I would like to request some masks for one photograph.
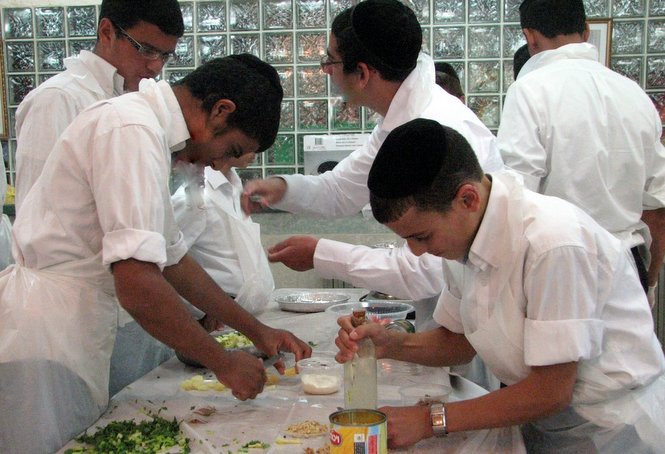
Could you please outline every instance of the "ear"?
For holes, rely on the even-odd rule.
[[[532,56],[541,51],[542,49],[539,48],[539,40],[538,33],[536,30],[529,28],[523,28],[522,30],[524,35],[527,42],[528,47],[530,55]]]
[[[582,34],[582,38],[584,42],[588,42],[588,40],[590,35],[590,31],[588,22],[586,22],[585,25],[585,29],[583,33]]]
[[[210,116],[211,120],[221,120],[226,121],[229,115],[236,110],[236,104],[232,101],[228,99],[220,99],[215,103],[210,112]]]
[[[481,205],[481,198],[480,193],[478,189],[474,184],[470,183],[465,183],[459,188],[455,197],[455,201],[463,210],[468,211],[474,212],[480,209]]]
[[[376,70],[372,67],[363,62],[359,62],[357,66],[357,71],[359,80],[361,83],[363,88],[369,83],[370,77],[373,73],[376,73]]]
[[[116,37],[116,32],[115,28],[112,23],[108,18],[102,18],[100,21],[97,32],[98,40],[99,41],[106,44],[117,38]]]

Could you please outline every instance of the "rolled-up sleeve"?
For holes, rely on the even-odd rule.
[[[588,359],[598,356],[602,352],[603,324],[600,320],[589,319],[583,320],[544,321],[527,319],[524,326],[525,346],[525,364],[532,366],[539,366],[571,362],[576,362],[583,359]]]

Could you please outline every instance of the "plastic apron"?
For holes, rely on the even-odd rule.
[[[266,255],[263,250],[260,234],[260,225],[254,222],[248,217],[244,219],[235,218],[222,208],[222,200],[223,196],[219,191],[211,190],[206,186],[205,192],[212,206],[225,221],[234,244],[243,276],[243,283],[235,298],[242,307],[251,313],[256,314],[264,310],[270,301],[272,293],[275,287],[273,278]]]
[[[106,408],[108,401],[109,363],[115,335],[118,310],[112,276],[102,265],[101,252],[93,257],[55,266],[48,269],[36,270],[22,266],[22,257],[17,257],[18,264],[9,267],[0,274],[0,402],[4,408],[0,409],[0,443],[3,452],[32,453],[53,452],[94,422]]]

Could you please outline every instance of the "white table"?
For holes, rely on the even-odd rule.
[[[172,358],[124,389],[111,400],[108,410],[91,428],[102,426],[113,420],[134,419],[138,421],[147,418],[146,412],[158,413],[164,417],[182,420],[181,429],[191,440],[192,453],[233,453],[250,440],[259,440],[270,444],[269,453],[303,453],[305,447],[319,448],[327,441],[326,437],[303,439],[300,445],[279,445],[274,441],[283,436],[285,428],[292,423],[310,419],[328,424],[328,416],[343,406],[342,390],[327,396],[304,395],[298,376],[280,377],[280,383],[266,388],[255,400],[240,402],[228,391],[187,392],[180,389],[180,384],[196,374],[214,378],[209,371],[186,366],[177,359]],[[451,378],[445,368],[432,368],[391,360],[379,360],[379,405],[401,405],[399,390],[401,386],[423,383],[453,384],[451,400],[466,399],[485,394],[484,389],[461,377]],[[499,429],[472,433],[453,434],[447,438],[425,440],[404,452],[430,453],[439,452],[522,452],[523,446],[517,429]],[[315,351],[335,351],[334,338],[338,328],[334,317],[324,312],[307,314],[281,311],[275,304],[258,317],[268,325],[290,330],[304,340],[313,343]],[[206,419],[205,424],[190,422],[194,410],[205,406],[215,407],[216,413],[206,418],[196,415],[197,419]],[[356,301],[367,292],[360,289],[325,289],[350,295],[349,301]],[[275,294],[291,292],[296,289],[280,289]],[[71,442],[59,452],[76,444]],[[293,355],[286,355],[292,362]]]

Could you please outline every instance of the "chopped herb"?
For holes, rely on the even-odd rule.
[[[316,347],[318,344],[312,341],[308,341],[308,344],[312,347]]]

